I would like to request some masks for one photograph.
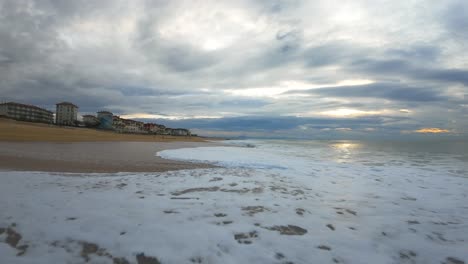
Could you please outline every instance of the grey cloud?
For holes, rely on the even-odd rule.
[[[11,63],[26,63],[32,61],[42,60],[47,57],[49,53],[62,48],[62,42],[56,39],[54,29],[56,21],[54,17],[47,16],[42,14],[34,13],[29,9],[27,4],[16,1],[5,1],[0,9],[0,40],[1,38],[0,52],[6,60]]]
[[[468,87],[468,70],[460,69],[413,69],[414,76],[418,77],[422,79],[438,81],[447,82],[457,82],[462,84]]]
[[[445,83],[460,83],[468,87],[468,70],[464,69],[425,68],[424,66],[415,66],[408,60],[399,59],[387,60],[361,59],[353,62],[348,66],[350,71],[359,72],[369,74],[392,76],[395,78],[400,77],[404,77],[415,80],[435,81]]]
[[[405,49],[393,49],[385,50],[382,54],[374,49],[367,49],[364,47],[351,45],[343,43],[329,43],[324,45],[309,48],[304,53],[305,64],[309,67],[319,67],[333,65],[341,65],[347,72],[357,74],[376,75],[381,78],[391,77],[396,79],[402,77],[417,80],[435,81],[449,83],[460,83],[464,85],[468,85],[468,70],[464,69],[449,69],[443,68],[436,64],[441,55],[440,48],[429,46],[416,45]],[[434,65],[431,67],[427,66]]]
[[[167,89],[163,89],[159,88],[159,89],[145,87],[143,86],[131,86],[115,85],[117,86],[109,87],[109,89],[118,90],[122,95],[127,97],[136,96],[174,96],[187,94],[187,92],[185,91],[172,91]]]
[[[153,36],[153,38],[149,41],[142,40],[145,44],[137,48],[142,50],[146,57],[155,63],[159,63],[168,68],[169,71],[182,72],[197,71],[215,64],[220,60],[215,54],[203,51],[186,44],[176,43],[166,43],[157,36]]]
[[[272,13],[274,14],[283,12],[289,9],[294,8],[300,6],[302,1],[300,0],[261,0],[257,1],[254,1],[254,4],[256,4],[262,9],[260,10],[264,10],[267,12]]]
[[[385,50],[385,55],[392,57],[408,60],[426,63],[434,62],[440,58],[441,54],[441,50],[438,46],[420,45],[415,45],[405,49],[400,49],[392,48],[386,51]]]
[[[295,93],[304,93],[306,92],[315,95],[322,96],[337,97],[360,98],[376,98],[393,100],[398,101],[405,101],[426,102],[448,100],[445,96],[441,95],[439,90],[432,87],[423,88],[421,87],[414,87],[399,83],[372,83],[372,84],[348,86],[342,86],[310,89],[306,91],[300,90],[286,92],[290,94]]]
[[[278,31],[270,47],[267,47],[249,62],[257,66],[258,71],[271,69],[279,67],[283,67],[287,64],[297,62],[299,57],[302,51],[302,34],[299,30],[295,29],[291,29],[287,31]]]
[[[159,51],[158,53],[162,54],[161,62],[163,63],[171,69],[180,72],[198,70],[211,66],[215,64],[218,59],[208,53],[201,52],[187,47],[171,47]]]
[[[226,39],[233,39],[233,43],[214,51],[207,51],[182,35],[179,39],[168,40],[159,35],[159,29],[193,7],[191,1],[64,1],[0,0],[0,100],[11,100],[51,107],[58,101],[67,100],[79,104],[81,112],[93,112],[100,109],[108,109],[120,113],[157,113],[162,115],[213,116],[231,115],[247,117],[212,120],[195,119],[174,124],[185,125],[206,130],[226,129],[239,130],[300,130],[299,125],[320,134],[320,129],[346,127],[356,130],[373,127],[392,132],[434,124],[443,127],[453,126],[460,130],[466,129],[466,109],[456,97],[463,93],[468,94],[468,69],[462,59],[467,56],[466,51],[459,48],[466,38],[467,6],[464,1],[451,0],[449,5],[429,6],[424,15],[428,23],[441,23],[440,32],[424,32],[409,20],[401,34],[388,29],[398,27],[398,14],[390,14],[384,19],[376,19],[372,11],[379,11],[380,6],[367,2],[362,6],[364,17],[373,23],[344,25],[331,19],[336,11],[328,2],[291,0],[259,1],[217,1],[216,7],[225,12],[226,19],[231,15],[239,25],[248,20],[246,32],[227,31]],[[377,83],[369,85],[315,89],[308,91],[313,97],[288,96],[260,97],[238,96],[223,90],[264,89],[283,87],[284,83],[296,82],[328,85],[351,79],[371,79]],[[386,109],[410,108],[414,114],[402,119],[397,116],[384,116],[355,120],[301,119],[293,116],[347,107],[362,110],[382,108],[381,99],[386,99]],[[217,14],[209,22],[222,28],[224,18]],[[402,10],[416,16],[421,15],[422,10]],[[120,28],[119,21],[130,22],[127,29]],[[202,31],[198,37],[211,36],[212,32]],[[205,5],[202,0],[195,5]]]
[[[348,44],[344,43],[333,42],[331,43],[323,44],[319,46],[309,47],[304,53],[304,57],[306,66],[311,67],[318,67],[332,65],[347,62],[353,58],[357,57],[364,56],[364,52],[361,47]]]
[[[449,33],[450,34],[457,39],[463,40],[463,38],[468,38],[468,34],[467,30],[468,26],[468,3],[465,1],[453,1],[448,4],[442,15],[442,20]]]

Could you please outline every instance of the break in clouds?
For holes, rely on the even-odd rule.
[[[58,101],[71,101],[80,106],[80,114],[106,110],[132,118],[191,128],[202,135],[238,136],[260,136],[338,138],[424,135],[431,133],[464,136],[468,135],[468,2],[463,0],[440,1],[212,1],[55,1],[0,0],[0,100],[35,104],[52,110]]]

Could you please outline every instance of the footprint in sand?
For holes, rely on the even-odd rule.
[[[329,251],[331,250],[331,247],[325,245],[321,245],[316,247],[319,249]]]
[[[252,216],[258,213],[266,211],[270,211],[271,210],[262,206],[245,206],[247,207],[242,207],[242,210],[247,212],[247,215]]]
[[[357,216],[357,212],[353,210],[347,208],[335,207],[333,208],[335,209],[337,214],[344,215],[345,213],[350,214],[356,216]]]
[[[280,232],[281,235],[303,235],[307,233],[308,231],[305,229],[298,226],[292,225],[289,225],[285,226],[278,226],[266,227],[262,227],[268,230],[271,230]]]
[[[442,264],[465,264],[465,262],[456,258],[452,257],[447,257],[444,263],[443,261]]]
[[[233,221],[227,220],[228,221],[217,222],[216,225],[228,225],[233,223]]]
[[[300,208],[296,208],[295,210],[297,215],[303,216],[306,211],[305,210],[305,209]]]
[[[17,255],[17,256],[21,256],[25,254],[29,246],[25,244],[23,245],[18,245],[21,239],[22,239],[22,235],[15,230],[14,227],[16,227],[16,224],[11,224],[11,226],[7,228],[0,228],[0,236],[1,234],[6,233],[5,243],[9,245],[9,246],[18,250]]]
[[[258,238],[258,234],[257,231],[250,231],[252,232],[244,233],[238,233],[234,234],[234,238],[238,243],[243,244],[251,244],[253,238]]]
[[[227,214],[221,213],[215,213],[214,216],[217,217],[223,217],[227,216]]]

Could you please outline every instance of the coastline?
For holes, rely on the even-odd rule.
[[[111,131],[102,130],[87,128],[59,126],[39,123],[35,123],[11,120],[11,119],[0,118],[0,142],[86,142],[205,142],[208,140],[217,140],[210,138],[204,138],[196,136],[182,136],[160,135],[138,134],[128,134],[118,133]]]
[[[156,156],[157,152],[170,149],[199,147],[204,146],[216,146],[221,144],[214,142],[210,142],[208,138],[189,136],[148,135],[140,134],[121,134],[113,132],[86,128],[68,127],[63,127],[45,124],[16,121],[0,118],[0,170],[13,171],[31,171],[77,173],[106,173],[129,172],[163,172],[167,171],[203,168],[212,168],[214,165],[192,163],[184,161],[167,160]]]
[[[2,149],[0,156],[0,170],[21,171],[61,172],[70,173],[106,173],[129,172],[162,172],[176,170],[180,170],[204,168],[211,168],[216,166],[200,163],[195,163],[164,159],[156,156],[157,152],[168,149],[187,148],[206,146],[217,146],[221,144],[210,142],[159,142],[155,143],[141,142],[78,142],[64,143],[42,142],[0,142],[0,149]]]

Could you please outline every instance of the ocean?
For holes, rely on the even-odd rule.
[[[468,142],[449,141],[445,142],[357,141],[254,140],[239,141],[227,141],[232,147],[185,149],[163,151],[160,155],[167,158],[212,163],[232,169],[224,177],[235,177],[248,170],[252,180],[257,179],[262,187],[271,193],[259,203],[273,209],[262,219],[271,225],[287,226],[292,223],[308,230],[307,238],[295,245],[291,244],[288,249],[292,263],[450,263],[454,260],[468,261]],[[295,210],[297,214],[292,218],[286,212]],[[320,247],[324,244],[326,253],[325,258]]]
[[[81,263],[87,259],[92,263],[115,263],[115,259],[138,264],[143,255],[147,260],[156,259],[161,263],[407,263],[466,263],[468,259],[468,169],[466,142],[437,142],[317,141],[283,140],[231,140],[220,146],[164,150],[154,154],[164,158],[207,163],[219,166],[215,168],[148,173],[74,174],[27,172],[0,172],[2,183],[0,187],[0,228],[12,228],[22,235],[21,243],[28,244],[27,252],[20,258],[16,256],[19,250],[0,242],[0,258],[6,263]]]

